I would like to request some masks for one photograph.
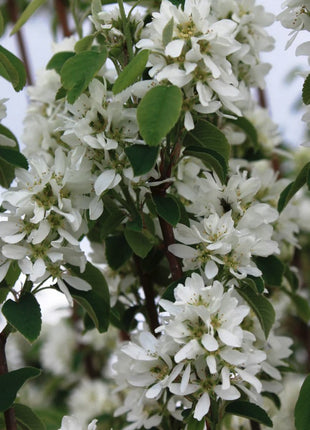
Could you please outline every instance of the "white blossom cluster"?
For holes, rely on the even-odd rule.
[[[124,404],[116,410],[116,415],[126,413],[129,424],[124,430],[157,427],[170,414],[179,421],[184,420],[183,410],[193,409],[193,417],[199,421],[208,414],[212,399],[225,401],[238,399],[244,393],[255,402],[262,402],[260,395],[264,387],[265,391],[277,392],[278,386],[267,381],[271,377],[279,381],[281,377],[277,367],[285,363],[282,361],[290,355],[291,339],[283,337],[279,337],[272,333],[267,342],[260,339],[260,335],[246,329],[251,320],[249,307],[244,304],[234,288],[225,288],[221,282],[215,281],[210,285],[206,285],[202,277],[194,272],[190,277],[186,277],[185,284],[178,284],[174,291],[174,302],[162,299],[159,304],[166,311],[162,314],[163,324],[156,330],[162,334],[157,338],[145,331],[138,332],[131,342],[124,344],[118,355],[118,359],[114,367],[118,384],[127,394]],[[266,382],[261,383],[261,373],[267,374]]]

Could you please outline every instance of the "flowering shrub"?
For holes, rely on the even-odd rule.
[[[261,429],[275,426],[284,430],[280,397],[285,398],[286,373],[299,366],[299,372],[309,371],[300,356],[306,351],[287,326],[291,315],[299,328],[309,322],[308,290],[302,287],[302,238],[307,249],[309,227],[303,214],[310,202],[302,186],[309,183],[309,162],[296,173],[293,181],[286,178],[281,162],[291,157],[266,107],[257,101],[257,89],[262,96],[270,65],[260,61],[261,52],[272,50],[274,41],[266,29],[275,19],[253,0],[172,0],[128,2],[106,7],[106,1],[93,0],[91,4],[70,4],[76,27],[72,35],[55,46],[55,53],[29,90],[29,108],[24,122],[23,155],[13,134],[0,123],[0,182],[3,187],[0,226],[0,296],[6,324],[0,335],[0,410],[4,412],[3,429],[31,429],[50,429],[140,429],[179,430]],[[41,309],[35,295],[44,289],[53,289],[66,295],[71,316],[41,333]],[[299,31],[309,30],[310,3],[286,0],[278,19],[294,32],[291,44]],[[22,62],[0,46],[0,74],[18,91],[24,87],[26,75]],[[308,377],[303,384],[295,410],[296,430],[306,430],[310,416],[306,405],[310,390]],[[26,8],[12,30],[16,32],[40,4],[34,0]],[[310,77],[306,78],[303,90],[303,103],[310,105]],[[309,41],[297,47],[297,54],[309,55]],[[0,121],[7,115],[4,99],[0,100]],[[35,347],[25,347],[13,332],[20,334]],[[91,22],[91,31],[83,37],[83,21]],[[15,341],[20,354],[10,358],[10,349]],[[52,417],[45,412],[47,407],[56,414]],[[292,415],[285,422],[292,429]],[[309,123],[307,110],[303,118]]]

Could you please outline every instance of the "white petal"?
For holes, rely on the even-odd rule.
[[[32,231],[32,243],[34,244],[38,244],[40,243],[46,238],[50,231],[50,226],[48,222],[49,221],[43,220],[40,224],[38,229]]]
[[[208,334],[204,334],[201,340],[201,341],[203,345],[206,349],[208,351],[215,351],[217,350],[219,346],[217,340],[212,336]]]
[[[0,266],[0,282],[2,282],[2,281],[5,277],[8,271],[10,265],[10,261],[8,261],[6,262]]]
[[[170,57],[175,58],[179,57],[181,55],[182,51],[185,41],[180,39],[176,39],[178,40],[174,40],[167,44],[166,48],[165,49],[165,55]]]
[[[92,289],[91,285],[89,283],[82,279],[76,276],[67,275],[63,275],[62,278],[72,287],[79,290],[84,291],[88,291]]]
[[[18,260],[24,258],[28,253],[29,252],[27,248],[22,246],[14,245],[4,245],[2,248],[2,252],[5,257],[10,258],[14,260]]]
[[[100,198],[96,197],[92,199],[89,205],[89,212],[90,220],[94,220],[98,219],[101,215],[103,211],[103,202]]]
[[[220,328],[216,331],[218,331],[218,334],[222,342],[229,346],[238,347],[240,347],[242,342],[242,338],[240,338],[240,336],[235,335],[230,331],[226,329],[222,328]]]
[[[208,393],[204,393],[200,398],[195,408],[194,414],[194,418],[198,420],[199,421],[208,413],[210,406],[210,399]]]
[[[211,374],[216,374],[217,372],[216,359],[213,355],[209,355],[206,360],[209,370]]]
[[[58,229],[58,233],[71,244],[76,246],[80,245],[79,244],[78,240],[74,238],[71,234],[64,229],[59,227]]]
[[[221,371],[222,382],[222,386],[223,390],[227,390],[230,386],[230,373],[229,369],[225,366],[224,366]]]
[[[73,306],[73,300],[69,291],[67,287],[63,281],[61,280],[63,279],[58,278],[57,281],[60,291],[63,292],[66,297],[67,300],[70,306]]]
[[[197,257],[197,251],[194,249],[188,246],[180,244],[173,244],[168,247],[168,248],[171,253],[180,258],[193,258]]]
[[[181,382],[181,386],[180,389],[181,393],[183,393],[185,392],[188,385],[191,371],[191,367],[190,363],[189,363],[186,368],[183,374]]]
[[[209,260],[206,265],[204,271],[205,274],[208,279],[212,279],[217,275],[218,271],[218,267],[216,263],[212,260]]]
[[[7,243],[14,244],[18,243],[19,242],[25,237],[26,233],[24,232],[13,235],[3,237],[3,241]]]
[[[148,389],[145,395],[147,399],[148,398],[153,399],[157,397],[161,392],[162,391],[162,387],[160,383],[157,383]]]
[[[94,184],[94,188],[97,195],[100,196],[103,192],[109,188],[113,181],[115,177],[115,171],[111,169],[110,169],[101,173],[96,180]]]
[[[240,393],[235,386],[231,386],[226,390],[224,390],[222,386],[218,385],[214,388],[215,393],[221,398],[224,400],[234,400],[240,398]]]
[[[193,130],[195,126],[194,123],[193,118],[190,112],[188,111],[187,110],[185,114],[184,125],[187,131]]]

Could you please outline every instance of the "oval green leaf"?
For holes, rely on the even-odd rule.
[[[268,427],[273,427],[273,424],[271,420],[264,409],[257,405],[249,402],[243,401],[233,401],[227,405],[226,409],[226,413],[228,413],[246,418],[252,421],[254,421],[264,425]]]
[[[195,157],[203,161],[206,166],[214,170],[218,176],[222,183],[225,183],[227,174],[228,166],[227,162],[221,154],[213,150],[205,148],[201,146],[190,146],[185,149],[182,155]]]
[[[309,400],[310,396],[310,375],[308,375],[302,385],[297,402],[295,408],[295,422],[296,430],[309,430],[310,416]]]
[[[10,299],[5,302],[2,308],[2,312],[5,317],[10,324],[25,337],[28,341],[32,342],[37,339],[40,333],[41,329],[42,320],[41,319],[41,311],[40,306],[33,294],[29,293],[24,293],[20,298],[18,302],[16,302]]]
[[[159,195],[153,195],[153,199],[156,209],[157,214],[171,225],[176,226],[180,219],[181,214],[180,213],[179,207],[178,205],[172,196],[167,195],[163,196]]]
[[[152,147],[145,145],[134,144],[135,145],[125,148],[125,152],[132,166],[135,176],[140,176],[149,172],[154,166],[157,159],[158,153],[158,147]]]
[[[25,382],[29,379],[35,378],[40,375],[41,371],[38,369],[31,367],[27,367],[9,372],[0,376],[0,412],[3,412],[10,408],[15,400],[16,397],[19,390]]]
[[[51,70],[53,69],[59,74],[65,62],[70,58],[76,55],[74,52],[70,51],[64,51],[56,53],[52,58],[51,58],[46,67],[47,70]]]
[[[149,54],[149,50],[142,50],[135,56],[123,70],[119,75],[114,84],[112,90],[114,95],[119,93],[134,83],[142,74],[144,70],[148,60]]]
[[[35,12],[36,10],[46,2],[46,0],[32,0],[34,1],[30,2],[21,15],[14,26],[10,34],[11,35],[15,34],[28,20]]]
[[[181,90],[175,86],[158,86],[148,91],[139,104],[137,111],[137,117],[141,136],[149,146],[158,146],[164,138],[175,125],[180,115],[183,99]]]
[[[303,102],[307,105],[309,105],[310,103],[310,73],[305,80],[303,86],[302,92],[302,96]]]
[[[0,75],[10,82],[11,82],[14,88],[17,92],[23,89],[26,83],[26,73],[24,65],[21,60],[9,51],[4,48],[5,47],[0,46]]]
[[[126,229],[124,233],[125,235],[126,240],[128,244],[135,254],[142,258],[145,258],[153,247],[153,244],[149,238],[142,232],[138,232],[130,229]]]
[[[32,409],[25,405],[19,403],[15,403],[17,404],[14,404],[14,409],[17,422],[27,429],[28,430],[46,430],[46,428],[44,424],[41,420],[32,410]]]

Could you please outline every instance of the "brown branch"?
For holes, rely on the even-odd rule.
[[[141,258],[134,254],[134,259],[137,270],[140,280],[144,292],[145,298],[145,306],[147,311],[147,315],[151,332],[155,335],[155,329],[159,326],[158,315],[156,306],[155,301],[155,296],[154,292],[153,283],[151,279],[149,274],[144,272],[142,266],[141,262]]]
[[[8,335],[6,331],[4,329],[4,331],[0,333],[0,375],[2,375],[8,373],[8,369],[5,350],[5,347]],[[4,416],[5,420],[6,430],[17,430],[17,424],[14,410],[12,407],[4,411]]]
[[[261,427],[259,423],[251,420],[250,422],[251,426],[251,430],[261,430]]]
[[[70,37],[72,33],[71,32],[69,28],[67,16],[66,7],[63,0],[55,0],[55,2],[54,2],[57,15],[62,31],[64,37]]]
[[[165,253],[169,264],[172,277],[172,280],[175,281],[179,280],[183,275],[181,263],[179,259],[173,254],[168,250],[169,246],[175,243],[174,233],[172,226],[163,219],[164,218],[159,217],[159,220],[164,240]]]
[[[268,106],[267,100],[266,91],[260,88],[258,88],[258,101],[260,106],[264,108],[267,108]]]
[[[23,34],[21,30],[19,30],[16,34],[20,54],[24,64],[26,72],[28,85],[32,85],[33,83],[32,74],[30,68],[27,52],[27,50],[24,41]],[[10,18],[13,23],[16,23],[18,19],[18,14],[17,7],[14,0],[8,0],[7,3],[7,7],[8,13]]]

